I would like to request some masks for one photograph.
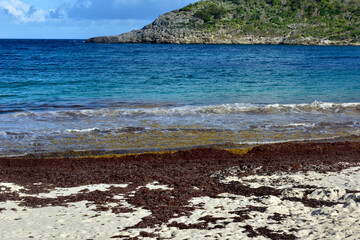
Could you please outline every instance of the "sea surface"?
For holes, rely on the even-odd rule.
[[[124,152],[149,151],[197,146],[220,145],[234,145],[245,146],[264,143],[296,141],[330,141],[347,140],[358,141],[360,137],[360,47],[340,46],[286,46],[246,45],[161,45],[139,44],[87,44],[82,40],[2,40],[0,42],[0,156],[13,156],[54,152],[61,153],[72,151],[78,152],[87,151]]]

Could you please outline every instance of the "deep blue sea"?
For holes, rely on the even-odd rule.
[[[340,46],[281,46],[259,45],[162,45],[140,44],[87,44],[82,40],[3,40],[0,44],[0,155],[10,156],[34,153],[94,150],[102,151],[171,148],[233,143],[242,145],[272,142],[316,140],[334,140],[341,139],[360,140],[360,47]]]

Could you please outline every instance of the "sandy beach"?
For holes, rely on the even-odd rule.
[[[62,158],[30,157],[0,159],[0,239],[182,239],[360,239],[360,142],[339,142],[337,143],[284,143],[258,146],[242,155],[219,149],[204,148],[160,154],[149,154],[118,156]]]

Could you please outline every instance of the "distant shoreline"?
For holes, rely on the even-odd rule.
[[[360,42],[352,43],[348,43],[344,44],[340,42],[332,42],[327,44],[305,43],[307,44],[296,43],[292,44],[286,43],[256,43],[252,42],[234,43],[198,43],[194,42],[186,43],[171,43],[166,42],[162,43],[157,43],[145,42],[141,43],[137,42],[129,42],[123,43],[125,42],[108,41],[106,40],[102,41],[98,41],[98,40],[107,38],[111,38],[111,36],[107,36],[105,37],[97,37],[86,39],[64,39],[52,38],[54,39],[42,38],[38,39],[34,38],[0,38],[0,41],[57,41],[77,41],[86,43],[119,44],[136,44],[165,45],[240,45],[238,46],[245,45],[243,46],[250,45],[263,45],[265,46],[270,45],[281,46],[279,45],[290,46],[360,46]]]
[[[310,38],[304,39],[290,40],[279,37],[277,38],[269,38],[247,37],[236,39],[232,39],[224,41],[220,40],[198,39],[194,41],[189,41],[185,39],[168,40],[164,39],[160,41],[127,41],[120,38],[119,36],[112,36],[96,37],[85,40],[85,43],[100,43],[123,44],[165,44],[188,45],[251,45],[282,45],[309,46],[360,46],[360,42],[338,41],[333,41],[325,39]]]

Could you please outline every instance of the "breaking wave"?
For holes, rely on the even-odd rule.
[[[75,118],[98,117],[136,116],[162,115],[177,116],[196,115],[207,114],[211,115],[242,114],[250,113],[257,114],[295,113],[334,113],[360,113],[360,103],[340,103],[318,102],[316,101],[309,104],[269,104],[265,105],[259,104],[246,104],[242,103],[226,104],[203,106],[189,106],[191,105],[176,107],[172,106],[172,107],[163,106],[159,107],[146,107],[128,108],[124,107],[120,108],[106,108],[86,110],[72,110],[37,112],[28,112],[12,113],[12,117],[23,118]]]

